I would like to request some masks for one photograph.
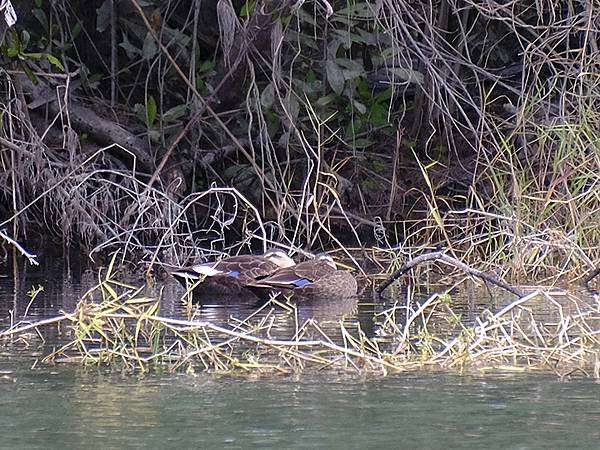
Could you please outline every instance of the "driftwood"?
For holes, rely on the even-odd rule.
[[[421,263],[428,261],[434,261],[439,260],[457,268],[472,276],[478,277],[503,289],[514,294],[519,297],[525,296],[520,290],[496,278],[496,277],[473,268],[455,258],[447,255],[443,252],[434,252],[426,254],[420,255],[412,259],[395,272],[389,277],[375,290],[380,294],[405,273]]]
[[[31,109],[36,109],[43,105],[47,105],[49,112],[54,116],[68,113],[70,124],[75,131],[88,134],[94,141],[101,145],[114,145],[110,153],[116,153],[123,158],[131,158],[135,155],[137,169],[147,172],[151,172],[154,166],[154,160],[151,156],[150,150],[146,141],[138,137],[115,122],[102,117],[92,110],[70,98],[66,104],[58,100],[55,88],[41,81],[35,86],[27,77],[21,76],[20,81],[26,94],[30,95],[32,99],[27,106]]]

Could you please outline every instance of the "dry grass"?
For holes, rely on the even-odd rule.
[[[244,320],[231,319],[223,324],[194,320],[193,315],[186,318],[163,317],[160,313],[160,299],[145,297],[142,291],[112,280],[110,267],[105,277],[81,299],[75,311],[35,323],[14,325],[0,334],[5,346],[25,338],[30,342],[43,337],[46,330],[58,327],[62,344],[44,357],[46,363],[106,364],[143,372],[161,366],[169,370],[204,371],[238,374],[283,374],[316,371],[338,371],[377,375],[419,370],[437,370],[457,372],[480,371],[551,371],[562,377],[578,375],[600,379],[600,301],[585,301],[565,291],[537,289],[494,312],[486,309],[469,325],[462,319],[449,294],[434,294],[421,303],[409,298],[404,305],[396,305],[376,315],[376,332],[368,336],[357,323],[346,323],[340,317],[337,326],[324,328],[318,320],[300,321],[294,305],[274,300]],[[278,325],[282,316],[293,324],[285,329]]]
[[[197,60],[189,58],[191,67],[178,67],[177,53],[195,54],[200,23],[192,19],[176,31],[174,1],[161,4],[157,36],[183,35],[182,43],[166,42],[145,62],[142,51],[124,64],[141,70],[133,81],[124,73],[107,77],[124,113],[123,125],[139,131],[133,112],[136,100],[158,98],[158,121],[146,130],[154,145],[184,138],[179,145],[155,156],[155,172],[143,173],[134,155],[116,146],[97,149],[71,124],[70,95],[70,74],[40,73],[40,80],[52,79],[63,109],[35,124],[21,99],[25,95],[16,72],[1,72],[0,189],[10,212],[0,226],[11,228],[10,237],[18,241],[31,224],[68,242],[81,242],[93,253],[125,248],[130,258],[175,263],[258,246],[254,239],[282,242],[292,248],[344,247],[342,243],[360,247],[366,237],[391,254],[399,249],[413,255],[427,248],[442,246],[470,264],[535,281],[582,277],[599,266],[600,160],[596,28],[598,10],[570,0],[557,9],[541,1],[528,8],[513,0],[500,7],[491,0],[471,0],[463,7],[452,2],[430,3],[385,0],[378,2],[330,2],[334,15],[323,14],[326,2],[291,2],[290,20],[272,30],[272,53],[247,51],[244,102],[216,116],[205,108],[213,96],[196,90]],[[391,93],[386,124],[365,126],[358,135],[345,133],[362,113],[356,83],[368,82],[381,73]],[[79,10],[58,5],[48,13],[62,40],[80,23]],[[345,92],[334,94],[330,88],[332,73],[321,67],[324,60],[345,67]],[[184,93],[185,120],[163,123],[167,110],[179,101],[163,92]],[[234,28],[220,23],[224,50],[253,22],[240,20]],[[348,41],[371,53],[372,69],[341,43]],[[146,86],[174,71],[179,74],[155,92]],[[97,56],[112,70],[111,53]],[[202,139],[189,131],[202,122]],[[319,88],[306,81],[311,70]],[[373,159],[390,170],[379,173]],[[391,137],[380,132],[385,126],[394,130]],[[359,140],[372,140],[372,146],[360,147]],[[415,178],[413,184],[403,184],[403,178]],[[141,66],[154,68],[144,76]],[[215,188],[212,181],[232,189]],[[118,40],[110,43],[116,53]]]
[[[144,52],[123,64],[141,69],[136,79],[111,73],[112,111],[126,111],[120,125],[141,131],[132,111],[140,99],[158,98],[157,123],[141,127],[158,152],[146,171],[133,153],[114,145],[101,148],[73,125],[71,82],[71,75],[39,74],[40,80],[50,80],[61,110],[46,117],[30,115],[18,73],[0,70],[0,190],[5,217],[0,224],[0,238],[34,262],[37,250],[24,240],[30,229],[83,245],[93,258],[121,249],[121,262],[145,263],[148,273],[159,263],[176,265],[278,245],[295,251],[337,248],[337,254],[355,255],[350,246],[370,254],[377,273],[389,272],[424,253],[438,248],[460,261],[504,279],[547,284],[581,279],[600,267],[600,132],[597,28],[599,9],[570,0],[561,9],[542,1],[526,7],[514,0],[500,6],[493,0],[432,3],[384,0],[377,2],[333,2],[334,16],[323,15],[325,2],[295,2],[288,21],[273,20],[271,53],[247,51],[243,101],[231,110],[212,114],[209,104],[220,87],[205,74],[214,93],[198,92],[196,58],[176,58],[180,54],[195,55],[200,22],[194,20],[175,31],[173,2],[163,2],[157,36],[186,35],[179,43],[161,41],[160,50],[146,62]],[[295,336],[280,336],[274,324],[282,313],[295,318],[294,310],[268,309],[242,322],[218,324],[161,317],[159,299],[143,297],[142,291],[114,281],[110,273],[82,299],[76,311],[36,324],[16,326],[1,333],[5,340],[44,336],[44,328],[59,325],[67,341],[46,360],[114,363],[147,371],[157,364],[176,369],[258,372],[293,372],[314,369],[385,373],[426,368],[448,370],[553,370],[562,377],[576,370],[599,379],[599,304],[583,308],[575,295],[544,289],[535,291],[499,311],[483,313],[471,326],[460,320],[453,304],[440,293],[418,306],[413,300],[379,314],[377,337],[341,321],[333,336],[316,321],[294,323]],[[356,87],[382,73],[390,91],[386,124],[367,123],[358,133],[349,133],[372,99],[361,99]],[[62,40],[79,22],[76,11],[57,6],[50,13]],[[343,91],[335,93],[330,87],[335,71],[322,68],[344,68]],[[165,121],[169,107],[182,107],[186,114],[173,122]],[[225,43],[236,37],[223,24],[220,31]],[[73,60],[71,74],[90,62]],[[237,36],[253,22],[240,20]],[[127,84],[137,99],[120,93]],[[359,54],[371,54],[371,69]],[[419,280],[422,268],[412,272]]]

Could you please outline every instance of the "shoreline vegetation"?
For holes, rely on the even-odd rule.
[[[468,325],[456,311],[450,292],[466,282],[462,279],[449,289],[433,294],[419,302],[407,298],[405,304],[396,304],[375,315],[376,332],[370,336],[361,329],[360,323],[345,324],[343,315],[336,319],[337,325],[326,332],[318,319],[299,320],[298,304],[277,295],[243,320],[231,317],[225,324],[195,319],[190,292],[187,301],[187,318],[164,317],[160,311],[161,298],[144,295],[144,287],[136,288],[114,280],[110,265],[104,278],[84,295],[73,312],[38,321],[15,324],[0,333],[1,344],[10,351],[44,345],[44,335],[50,330],[62,337],[45,354],[41,362],[47,364],[73,363],[105,366],[142,373],[160,368],[191,373],[207,371],[212,373],[249,376],[293,374],[328,371],[377,376],[426,370],[462,373],[533,372],[551,372],[563,379],[574,377],[600,378],[600,302],[598,297],[582,303],[582,297],[561,289],[530,288],[527,293],[495,311],[487,307]],[[278,322],[282,319],[295,321],[293,336],[283,336]]]
[[[36,324],[22,324],[0,331],[7,349],[34,332],[41,338],[45,328],[59,326],[71,340],[47,357],[47,361],[114,362],[144,371],[159,363],[175,368],[284,373],[310,368],[390,373],[429,367],[454,370],[552,370],[562,377],[578,373],[600,379],[598,284],[600,280],[600,82],[598,75],[600,10],[584,2],[566,1],[559,6],[513,1],[500,8],[493,0],[461,2],[240,0],[167,1],[93,0],[85,4],[26,0],[14,2],[17,21],[11,28],[0,14],[0,243],[6,254],[0,267],[45,264],[39,253],[50,247],[85,254],[91,264],[108,272],[71,313]],[[497,311],[491,308],[470,326],[457,319],[447,290],[433,295],[420,304],[411,299],[378,315],[378,337],[340,324],[339,337],[322,334],[317,321],[297,323],[298,336],[278,338],[266,319],[214,324],[161,317],[160,298],[145,298],[143,291],[115,278],[120,269],[133,266],[140,279],[160,279],[167,268],[214,260],[224,255],[264,252],[273,246],[298,255],[328,251],[362,277],[375,274],[380,295],[402,275],[418,283],[436,267],[452,287],[467,279],[483,280],[515,295],[515,301]],[[582,304],[576,295],[553,288],[558,285],[584,285],[596,304]],[[267,307],[293,316],[294,306],[278,297]],[[552,311],[552,324],[535,317],[539,304]],[[521,292],[517,285],[549,286]]]

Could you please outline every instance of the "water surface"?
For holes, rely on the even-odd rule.
[[[352,375],[323,371],[261,378],[222,376],[213,374],[155,373],[143,376],[130,372],[121,374],[95,367],[82,368],[68,365],[44,366],[36,362],[36,354],[45,350],[16,344],[0,354],[0,429],[4,430],[3,448],[293,448],[597,448],[600,440],[600,384],[588,378],[561,381],[553,374],[491,374],[483,376],[415,373],[385,377]],[[0,319],[4,328],[13,320],[36,320],[72,310],[83,293],[98,281],[94,273],[66,274],[59,262],[16,279],[8,275],[0,279]],[[349,327],[359,324],[368,336],[377,336],[381,319],[376,313],[406,301],[400,296],[376,303],[369,295],[357,301],[335,304],[301,305],[296,312],[300,321],[316,317],[330,333],[338,329],[340,319]],[[194,318],[224,324],[230,317],[245,318],[257,306],[250,301],[237,304],[208,304],[195,310]],[[472,321],[484,309],[496,310],[510,300],[471,294],[453,299],[464,321]],[[165,283],[161,314],[175,316],[186,313],[179,299],[182,292],[176,283]],[[288,311],[276,311],[276,331],[293,333],[296,320]],[[40,283],[45,289],[30,305],[26,292]]]
[[[597,448],[600,441],[600,385],[585,379],[562,382],[549,375],[487,376],[483,377],[425,374],[369,379],[331,375],[291,378],[248,379],[210,375],[155,374],[139,379],[134,376],[102,373],[99,369],[47,368],[28,370],[6,361],[0,363],[4,371],[0,384],[1,408],[0,427],[4,432],[3,445],[8,448],[225,448]]]

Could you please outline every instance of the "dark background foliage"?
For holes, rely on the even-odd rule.
[[[447,247],[473,258],[522,270],[531,265],[543,271],[566,259],[589,268],[598,258],[599,164],[598,123],[598,10],[581,2],[495,2],[490,0],[386,1],[203,0],[157,1],[110,0],[81,2],[35,0],[17,4],[18,25],[5,33],[2,48],[2,163],[3,215],[18,235],[32,228],[92,250],[125,244],[158,256],[167,244],[179,255],[182,249],[252,245],[256,236],[305,248],[369,245],[390,249],[400,245],[414,248]]]

